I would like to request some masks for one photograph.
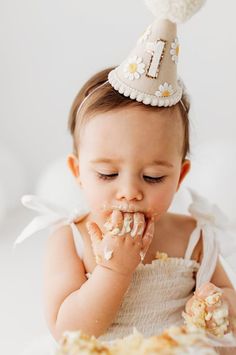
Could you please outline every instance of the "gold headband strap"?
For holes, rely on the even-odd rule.
[[[77,117],[82,107],[89,97],[91,97],[93,93],[97,91],[99,89],[104,86],[108,83],[109,83],[108,80],[98,86],[89,93],[83,100],[78,108],[76,115]]]

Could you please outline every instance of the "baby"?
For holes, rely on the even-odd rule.
[[[68,156],[68,165],[76,180],[83,190],[91,211],[74,224],[80,236],[84,253],[78,256],[75,237],[69,225],[58,229],[49,237],[45,261],[45,310],[49,328],[56,340],[60,339],[64,331],[79,329],[89,335],[93,335],[103,340],[110,340],[130,334],[134,325],[146,336],[157,334],[173,324],[182,324],[182,312],[196,285],[196,277],[201,267],[201,260],[208,257],[204,254],[203,245],[205,236],[201,229],[194,245],[189,243],[202,219],[192,212],[192,216],[175,214],[168,211],[175,194],[190,169],[190,160],[186,158],[189,148],[188,113],[183,106],[188,107],[186,97],[182,97],[183,102],[169,108],[159,108],[140,104],[116,93],[110,85],[104,83],[111,68],[94,75],[81,90],[74,102],[71,112],[69,124],[74,141],[74,152]],[[205,275],[218,287],[222,288],[235,314],[235,291],[217,257],[212,273],[208,276],[209,266],[205,271]],[[158,251],[167,254],[168,258],[155,258]],[[77,110],[85,96],[90,94],[78,114]]]

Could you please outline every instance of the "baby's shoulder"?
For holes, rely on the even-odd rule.
[[[45,253],[44,257],[45,265],[51,273],[52,269],[54,273],[64,270],[63,272],[64,274],[72,272],[74,275],[74,269],[81,274],[84,279],[85,273],[84,265],[76,250],[74,243],[73,233],[69,225],[63,225],[52,232],[48,237],[46,245]]]
[[[168,223],[170,227],[171,228],[178,233],[180,233],[183,237],[184,238],[189,239],[189,238],[193,231],[196,227],[197,226],[197,222],[195,218],[189,215],[173,213],[168,213]]]
[[[63,256],[63,260],[66,255],[67,255],[74,258],[74,259],[78,260],[78,255],[77,255],[75,247],[74,242],[73,232],[70,225],[64,225],[57,228],[51,233],[49,235],[47,239],[46,248],[46,254],[49,254],[51,258],[52,257],[58,255],[59,255]]]
[[[179,255],[185,255],[192,233],[193,233],[197,226],[197,222],[195,218],[189,215],[172,213],[168,213],[168,221],[169,235],[170,235],[176,240],[178,240],[178,243],[174,243],[176,248],[179,250],[176,250]],[[202,247],[201,242],[201,238],[199,238],[199,241],[196,246],[193,253],[192,258],[198,261],[199,261],[201,254]]]
[[[72,236],[73,236],[71,228],[69,225],[64,225],[54,229],[50,234],[49,232],[48,241],[47,239],[48,244],[53,243],[63,243],[67,242],[67,243],[72,241]]]

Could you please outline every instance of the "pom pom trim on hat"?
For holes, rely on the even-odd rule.
[[[199,11],[204,4],[205,4],[206,0],[144,0],[147,6],[157,19],[165,19],[169,20],[174,23],[178,24],[179,23],[183,23],[190,19],[193,15]]]
[[[142,103],[147,105],[163,107],[168,107],[172,106],[176,104],[181,100],[182,94],[182,88],[180,85],[175,93],[172,95],[168,97],[159,97],[155,95],[147,94],[132,88],[127,85],[120,80],[119,79],[116,74],[116,69],[113,69],[108,75],[108,80],[114,89],[125,96]]]

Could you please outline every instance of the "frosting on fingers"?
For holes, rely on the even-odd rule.
[[[131,237],[135,237],[136,235],[142,237],[145,227],[145,218],[143,214],[141,213],[135,212],[133,218],[134,222],[132,231],[131,232]]]
[[[123,216],[121,212],[122,211],[117,210],[113,210],[111,215],[109,217],[107,221],[104,225],[104,228],[113,235],[119,235],[120,232],[123,224]]]
[[[133,217],[132,215],[134,214],[130,213],[124,213],[124,221],[123,226],[120,233],[118,235],[122,236],[123,235],[131,232],[132,228]]]
[[[190,329],[195,329],[199,328],[203,329],[207,331],[213,335],[218,337],[222,337],[228,332],[229,326],[229,312],[228,305],[222,298],[223,293],[220,289],[215,287],[215,290],[212,290],[211,285],[205,285],[201,289],[197,291],[191,300],[189,300],[186,306],[186,314],[184,311],[183,315],[186,325]],[[211,291],[207,294],[207,291]]]
[[[109,250],[108,246],[105,246],[104,251],[104,259],[108,261],[109,260],[112,258],[113,254],[113,250]]]

